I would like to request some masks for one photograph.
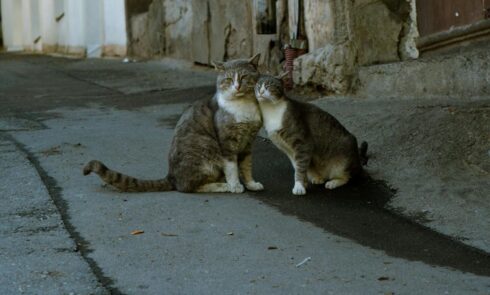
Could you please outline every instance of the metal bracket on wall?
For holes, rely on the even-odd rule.
[[[63,18],[65,14],[63,13],[60,14],[60,15],[55,18],[56,22],[58,22]]]

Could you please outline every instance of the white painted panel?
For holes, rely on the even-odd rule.
[[[42,38],[41,34],[40,5],[40,1],[36,0],[29,0],[30,2],[28,14],[30,18],[30,38],[28,41],[33,50],[37,52],[42,52]]]
[[[18,0],[1,0],[2,10],[2,27],[3,31],[4,45],[7,51],[18,51],[23,50],[23,37],[22,7],[22,2]]]
[[[126,27],[125,0],[104,0],[104,10],[105,32],[105,45],[121,45],[126,46],[127,42]]]
[[[68,27],[66,39],[66,45],[73,47],[85,47],[85,24],[84,20],[85,12],[84,7],[85,1],[73,0],[65,0],[65,17],[64,17]]]
[[[104,36],[104,15],[103,10],[104,8],[103,1],[97,0],[86,0],[85,13],[86,16],[85,21],[86,43],[87,49],[87,57],[101,57],[103,52]]]
[[[54,49],[58,41],[58,25],[55,18],[59,15],[56,15],[56,0],[40,0],[40,24],[41,28],[40,29],[42,38],[43,48],[49,47]]]

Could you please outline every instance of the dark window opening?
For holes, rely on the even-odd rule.
[[[276,0],[255,0],[254,2],[256,21],[256,30],[257,34],[276,34],[277,30],[276,9]]]

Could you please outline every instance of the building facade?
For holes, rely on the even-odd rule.
[[[209,66],[213,60],[224,60],[241,57],[247,57],[261,52],[263,69],[275,73],[285,70],[285,46],[299,49],[294,62],[293,78],[296,85],[315,85],[331,93],[341,94],[351,91],[357,82],[360,68],[373,65],[394,63],[416,59],[421,55],[442,51],[455,46],[467,45],[477,40],[490,40],[490,0],[246,0],[64,0],[0,0],[2,9],[4,45],[7,50],[23,50],[36,52],[59,53],[90,57],[111,56],[132,56],[138,58],[174,57]]]
[[[7,51],[17,51],[21,50],[31,52],[56,53],[78,56],[98,57],[103,56],[126,56],[127,52],[126,21],[124,0],[86,0],[82,1],[74,0],[1,0],[2,14],[2,29],[4,37],[4,46]]]

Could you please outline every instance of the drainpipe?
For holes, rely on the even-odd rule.
[[[293,77],[294,61],[297,57],[302,55],[307,52],[306,39],[305,34],[303,34],[301,24],[304,23],[303,0],[289,0],[292,1],[292,5],[288,6],[293,10],[290,12],[292,23],[292,28],[290,28],[290,43],[285,46],[284,49],[285,60],[284,69],[289,74],[284,84],[287,90],[291,90],[294,86]]]

